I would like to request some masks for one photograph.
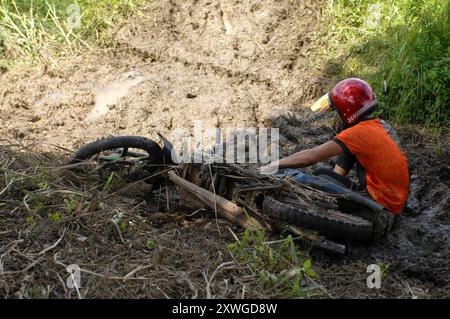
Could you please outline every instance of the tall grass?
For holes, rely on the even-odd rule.
[[[110,44],[114,28],[122,19],[135,10],[142,0],[22,0],[0,0],[0,59],[13,61],[22,60],[34,61],[56,55],[67,55],[74,54],[92,47],[105,46]]]
[[[327,36],[330,54],[334,63],[342,64],[338,77],[356,76],[366,78],[374,87],[378,94],[380,111],[384,116],[401,122],[420,123],[435,127],[448,127],[450,120],[449,90],[450,84],[450,30],[449,26],[450,0],[396,0],[392,1],[380,0],[329,0],[324,11],[330,21]],[[377,21],[376,12],[382,13]]]

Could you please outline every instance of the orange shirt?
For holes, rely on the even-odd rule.
[[[371,196],[380,204],[396,215],[400,214],[406,203],[409,192],[409,172],[407,159],[398,146],[390,136],[379,119],[362,121],[354,126],[346,129],[337,135],[335,138],[342,142],[357,159],[366,172],[366,179],[367,189]]]

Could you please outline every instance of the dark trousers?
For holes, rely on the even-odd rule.
[[[349,171],[356,166],[356,171],[358,179],[358,183],[354,182],[348,178],[336,173],[332,170],[322,167],[314,170],[313,175],[316,175],[342,185],[352,190],[358,191],[362,191],[366,190],[366,175],[364,170],[357,160],[355,156],[348,152],[343,152],[337,159],[336,164],[345,170]]]

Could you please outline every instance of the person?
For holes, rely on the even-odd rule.
[[[358,78],[348,78],[335,85],[331,91],[320,98],[311,108],[315,113],[327,110],[334,110],[338,113],[344,129],[331,140],[319,146],[301,151],[260,168],[262,173],[271,173],[279,169],[307,167],[326,160],[337,155],[334,170],[323,168],[316,169],[313,174],[323,177],[357,191],[367,191],[370,196],[394,215],[398,215],[404,210],[409,192],[409,172],[407,159],[401,149],[396,133],[388,123],[373,116],[377,106],[377,99],[370,85],[365,81]],[[352,182],[347,176],[352,168],[356,168],[359,183]]]

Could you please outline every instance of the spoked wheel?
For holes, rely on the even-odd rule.
[[[373,234],[373,227],[372,223],[360,217],[344,213],[334,210],[328,210],[317,207],[313,208],[291,202],[285,202],[279,201],[267,195],[263,202],[263,211],[285,222],[301,227],[317,231],[323,235],[350,240],[357,240],[362,241],[369,240]]]
[[[152,140],[143,137],[135,136],[120,136],[107,138],[93,142],[84,146],[76,151],[73,158],[72,163],[84,163],[90,166],[94,166],[95,170],[105,169],[117,171],[125,169],[130,176],[139,168],[145,168],[145,172],[153,172],[157,169],[162,167],[164,163],[162,150],[160,146]]]

